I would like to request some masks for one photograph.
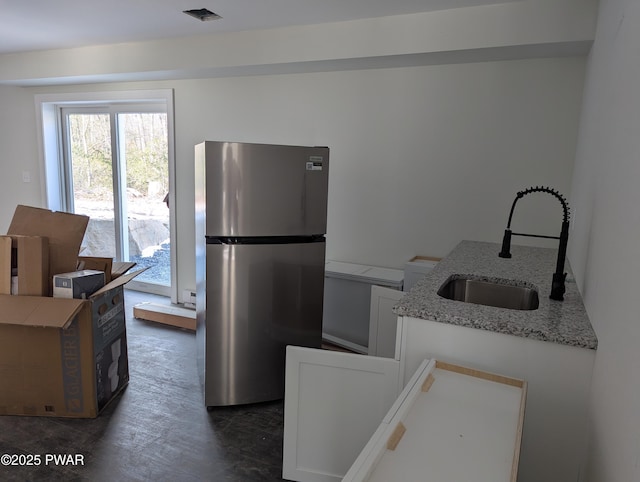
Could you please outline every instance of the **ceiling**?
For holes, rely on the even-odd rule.
[[[241,31],[354,20],[507,2],[512,0],[106,0],[0,0],[0,54],[38,50],[80,47],[84,46],[203,35],[221,32]],[[221,16],[219,20],[201,21],[183,13],[183,10],[206,8]]]

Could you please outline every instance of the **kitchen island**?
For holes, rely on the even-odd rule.
[[[511,259],[499,258],[500,245],[494,243],[463,241],[410,291],[393,309],[398,317],[398,334],[396,342],[396,359],[400,360],[401,377],[405,384],[424,358],[433,358],[525,380],[529,383],[518,482],[559,482],[583,480],[587,442],[588,404],[592,370],[597,346],[597,340],[569,267],[564,302],[548,299],[557,253],[555,249],[513,246]],[[539,300],[538,308],[531,310],[516,310],[447,299],[437,294],[440,287],[450,279],[458,276],[537,289]]]

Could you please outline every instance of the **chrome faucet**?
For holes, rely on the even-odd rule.
[[[503,258],[511,258],[510,245],[512,236],[522,236],[555,239],[559,239],[559,247],[555,273],[553,275],[551,293],[549,297],[554,300],[563,301],[565,290],[565,281],[567,273],[564,273],[564,268],[568,241],[570,212],[566,199],[555,190],[547,187],[540,187],[536,186],[517,193],[517,195],[512,205],[508,220],[508,224],[504,234],[501,251],[498,255]],[[563,219],[560,236],[549,236],[519,233],[512,233],[510,228],[513,214],[517,201],[526,195],[535,192],[544,192],[554,196],[561,202],[563,209]]]

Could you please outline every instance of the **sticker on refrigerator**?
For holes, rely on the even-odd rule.
[[[322,170],[323,162],[323,157],[321,156],[311,156],[310,155],[309,160],[306,164],[306,170],[316,171],[320,171]]]

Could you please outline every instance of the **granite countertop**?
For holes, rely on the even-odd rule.
[[[394,308],[394,312],[398,315],[468,327],[561,344],[592,349],[597,349],[597,339],[588,317],[568,263],[564,269],[568,273],[564,301],[549,300],[549,295],[557,257],[557,249],[528,247],[511,245],[512,258],[507,259],[498,257],[501,247],[498,243],[462,241],[453,251],[411,289]],[[539,292],[539,307],[535,310],[513,310],[451,300],[439,296],[437,292],[440,287],[452,274],[470,275],[487,279],[513,280],[513,285],[533,285]]]

